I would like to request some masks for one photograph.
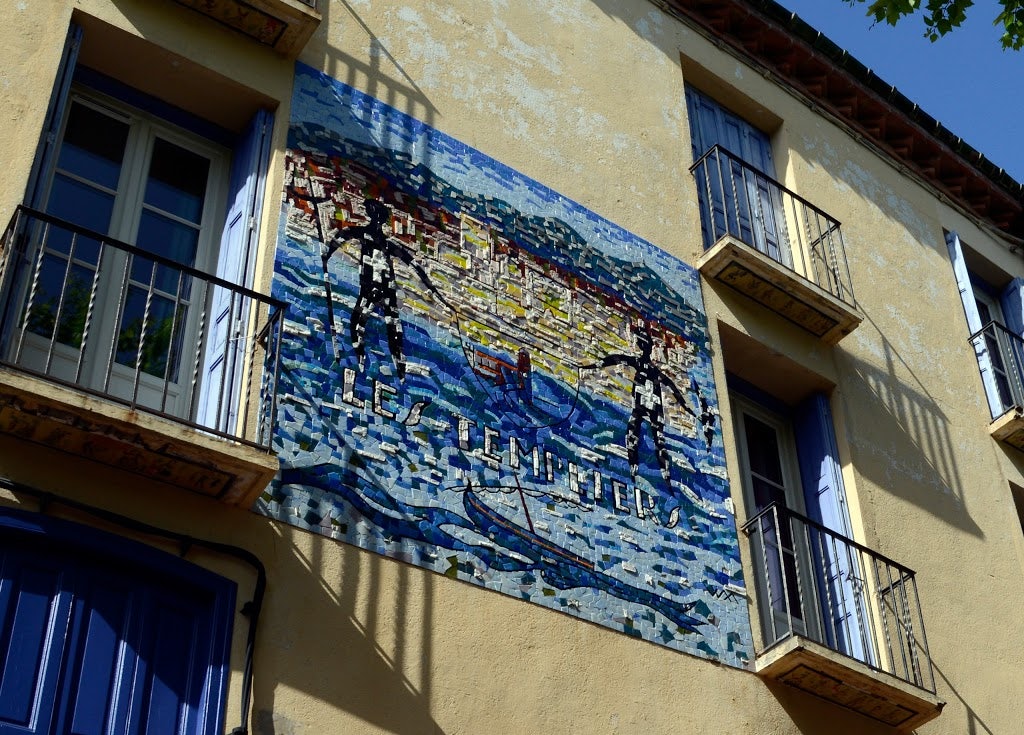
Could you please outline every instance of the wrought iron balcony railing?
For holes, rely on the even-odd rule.
[[[0,243],[0,364],[109,399],[223,437],[268,450],[276,408],[276,389],[284,303],[145,250],[34,210],[19,206]]]
[[[970,337],[977,356],[993,420],[1016,407],[1024,407],[1024,340],[999,322],[991,321]]]
[[[755,580],[766,648],[795,635],[803,636],[870,667],[885,672],[934,694],[935,684],[914,573],[907,568],[787,508],[773,503],[745,524],[742,529],[750,542],[755,568]]]
[[[760,252],[794,273],[813,283],[847,304],[854,304],[853,290],[839,222],[809,202],[717,144],[706,152],[690,169],[696,180],[705,251],[709,249],[725,236],[730,236]]]

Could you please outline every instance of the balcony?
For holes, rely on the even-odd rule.
[[[1024,366],[1024,340],[1019,336],[997,321],[990,321],[970,337],[977,359],[992,418],[990,433],[994,438],[1018,449],[1024,450]]]
[[[33,210],[19,206],[0,243],[0,432],[192,490],[231,504],[249,506],[278,468],[269,446],[276,410],[276,391],[283,303],[143,250]]]
[[[319,0],[174,0],[177,2],[240,32],[259,43],[271,47],[288,58],[297,57],[319,25],[322,19],[317,9]]]
[[[789,685],[886,724],[901,732],[908,732],[939,715],[944,704],[937,696],[913,571],[797,513],[773,503],[742,527],[750,545],[765,649],[757,654],[755,668],[760,677]]]
[[[691,167],[698,191],[704,251],[696,266],[705,277],[722,282],[811,333],[827,344],[835,344],[857,327],[862,318],[854,306],[854,298],[839,222],[716,144]]]

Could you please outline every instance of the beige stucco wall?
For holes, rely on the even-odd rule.
[[[862,326],[833,349],[719,286],[704,286],[709,323],[737,329],[836,386],[832,401],[858,540],[916,570],[944,714],[921,733],[1018,732],[1020,718],[1011,693],[1024,690],[1023,541],[1007,483],[1024,484],[1024,459],[987,436],[988,413],[943,240],[943,229],[957,229],[966,242],[1008,271],[1024,272],[1024,262],[986,231],[776,85],[643,0],[425,1],[333,0],[323,8],[323,24],[299,58],[478,149],[691,263],[700,247],[681,54],[724,82],[722,95],[767,110],[781,125],[772,131],[778,178],[841,220]],[[260,733],[364,732],[421,733],[861,733],[886,732],[863,718],[788,689],[770,689],[750,673],[709,663],[371,554],[167,487],[6,439],[0,442],[0,474],[172,529],[250,549],[268,565],[269,585],[256,657],[253,730]],[[268,187],[262,274],[270,276],[292,66],[271,52],[166,0],[16,0],[0,33],[0,126],[5,142],[0,158],[0,220],[21,200],[71,10],[88,14],[239,82],[278,105],[273,173]],[[251,591],[252,575],[242,566],[197,550],[189,558],[239,581],[240,601]],[[237,617],[227,723],[235,726],[245,623]],[[730,422],[721,355],[715,363],[724,426]],[[727,433],[727,456],[734,469],[737,455]]]

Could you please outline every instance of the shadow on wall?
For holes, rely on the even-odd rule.
[[[320,11],[324,21],[309,45],[314,45],[332,25],[332,15],[337,14],[345,17],[334,23],[355,23],[367,36],[369,64],[325,43],[322,48],[326,61],[321,69],[332,77],[373,97],[433,128],[437,127],[437,109],[412,78],[347,0],[332,0],[322,3]],[[388,147],[390,143],[386,138],[381,141],[383,147]],[[424,158],[424,164],[429,164],[429,158]],[[430,153],[428,148],[421,155]]]
[[[890,735],[894,732],[892,727],[861,714],[826,701],[792,686],[777,682],[765,682],[767,688],[779,703],[802,735]]]
[[[891,168],[880,165],[870,169],[860,165],[846,152],[829,144],[818,131],[785,128],[785,144],[773,146],[776,174],[787,171],[791,157],[796,157],[804,169],[824,171],[832,183],[830,189],[805,192],[813,204],[851,224],[855,220],[844,202],[860,200],[878,209],[881,217],[900,224],[905,234],[900,243],[907,247],[917,246],[932,250],[946,257],[945,245],[940,233],[916,211],[913,205],[890,186]],[[619,0],[591,0],[607,17],[619,19],[624,26],[665,55],[669,62],[676,65],[680,64],[680,53],[686,53],[680,34],[667,31],[678,21],[665,11],[656,7],[659,3],[624,3]],[[690,166],[690,145],[680,145],[681,161]],[[685,25],[695,36],[704,33]],[[847,241],[847,253],[857,246]],[[666,14],[672,19],[671,23],[661,23]],[[850,198],[849,191],[856,192],[860,197]],[[729,79],[722,79],[721,86],[729,85]],[[907,259],[906,253],[900,253],[898,258]],[[832,211],[837,206],[841,211]]]
[[[261,630],[263,656],[258,649],[253,697],[253,732],[257,735],[298,735],[313,730],[313,722],[300,719],[306,706],[292,704],[280,713],[276,695],[279,686],[300,692],[302,697],[312,697],[339,712],[339,720],[354,717],[388,733],[445,733],[431,716],[431,684],[434,575],[343,544],[312,538],[309,555],[296,543],[309,536],[307,532],[267,520],[275,536],[277,566],[270,570],[265,620],[281,621],[285,630]],[[340,566],[324,563],[323,551],[340,554]],[[317,716],[317,722],[331,730],[329,717]],[[389,579],[386,590],[381,590],[381,578]],[[261,658],[269,665],[260,667]]]
[[[271,611],[267,618],[287,621],[289,641],[265,641],[264,645],[291,649],[292,655],[279,655],[272,676],[260,677],[258,666],[254,689],[253,720],[255,735],[289,735],[306,732],[308,724],[291,720],[298,712],[275,713],[275,690],[280,683],[390,733],[444,733],[431,716],[433,651],[432,646],[434,575],[341,543],[316,538],[309,546],[313,555],[307,558],[294,540],[307,536],[308,532],[273,522],[268,523],[278,535],[277,587],[271,582],[268,600]],[[324,43],[324,72],[434,127],[436,108],[347,0],[321,3],[322,24],[311,45],[334,24],[353,23],[362,29],[369,45],[369,64]],[[340,551],[340,570],[335,578],[326,577],[323,550]],[[382,577],[390,579],[397,575],[397,584],[381,590]],[[282,597],[273,597],[276,588]]]
[[[963,482],[955,455],[953,430],[950,420],[891,342],[880,336],[885,367],[864,361],[844,352],[840,358],[845,364],[844,412],[849,442],[858,458],[856,469],[880,488],[955,527],[980,538],[984,533],[971,517],[966,506]],[[882,335],[867,314],[866,322]]]
[[[290,701],[284,710],[278,700],[280,690],[293,691],[305,700],[316,699],[327,709],[337,711],[339,720],[359,718],[381,732],[445,734],[431,715],[431,673],[434,663],[432,644],[434,575],[338,542],[310,537],[309,533],[266,518],[251,517],[257,527],[251,537],[261,538],[268,555],[268,589],[256,652],[251,724],[256,735],[294,735],[311,732],[318,727],[306,714],[308,703]],[[322,24],[308,47],[315,48],[319,39],[324,50],[323,70],[335,77],[430,125],[435,125],[436,108],[347,0],[320,2]],[[339,23],[353,24],[363,29],[369,49],[362,49],[358,59],[321,42],[328,28]],[[137,4],[114,0],[144,37],[160,37],[151,17],[137,12]],[[382,579],[390,580],[382,590]]]
[[[962,732],[966,735],[995,735],[994,731],[983,721],[953,685],[933,658],[932,663],[933,670],[936,676],[944,682],[946,691],[951,692],[963,709],[965,718],[965,726]],[[948,718],[954,714],[953,710],[947,707],[944,713],[944,717]],[[955,724],[949,727],[950,732],[956,731]]]

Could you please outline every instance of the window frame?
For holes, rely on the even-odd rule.
[[[80,105],[128,126],[120,173],[115,189],[111,193],[113,203],[106,234],[109,238],[136,245],[145,212],[164,213],[144,201],[157,139],[199,155],[208,162],[200,219],[196,225],[197,235],[194,262],[184,264],[211,275],[218,264],[229,193],[230,151],[216,142],[150,112],[78,83],[72,85],[63,113],[50,170],[46,172],[43,205],[49,211],[56,176],[70,176],[60,170],[59,162],[73,109]],[[96,313],[97,334],[91,337],[92,344],[113,345],[123,325],[118,304],[123,295],[116,283],[125,277],[122,288],[146,288],[132,284],[133,257],[111,249],[111,257],[99,267]],[[179,349],[179,364],[161,376],[139,369],[139,392],[133,400],[154,403],[161,411],[183,416],[188,405],[194,402],[190,385],[191,372],[183,363],[183,355]],[[132,398],[136,367],[87,349],[79,384],[102,392]],[[207,315],[199,313],[208,308],[202,282],[191,282],[190,292],[178,306],[175,296],[153,291],[157,298],[188,310],[182,329],[168,342],[167,357],[173,353],[176,345],[198,344],[198,325]],[[73,368],[80,358],[81,347],[54,342],[55,374],[74,375]],[[32,361],[32,336],[26,333],[28,362]],[[74,179],[95,187],[95,182],[76,175]],[[169,398],[163,398],[166,386]]]
[[[740,469],[740,483],[743,494],[743,502],[749,518],[755,517],[769,506],[759,507],[755,497],[746,430],[746,417],[750,416],[776,432],[779,462],[784,482],[783,489],[786,508],[802,515],[807,515],[793,423],[786,415],[734,390],[729,390],[729,398],[736,448]],[[789,578],[791,574],[802,580],[811,579],[811,553],[799,536],[794,540],[793,544],[794,568],[785,572],[769,570],[768,575],[786,573],[786,586],[790,593],[790,616],[773,604],[765,571],[770,566],[763,550],[751,543],[752,560],[759,618],[766,644],[775,643],[769,640],[778,629],[786,630],[792,620],[792,633],[813,638],[818,638],[818,610],[812,609],[806,619],[800,616],[806,603],[800,600],[800,592]]]

